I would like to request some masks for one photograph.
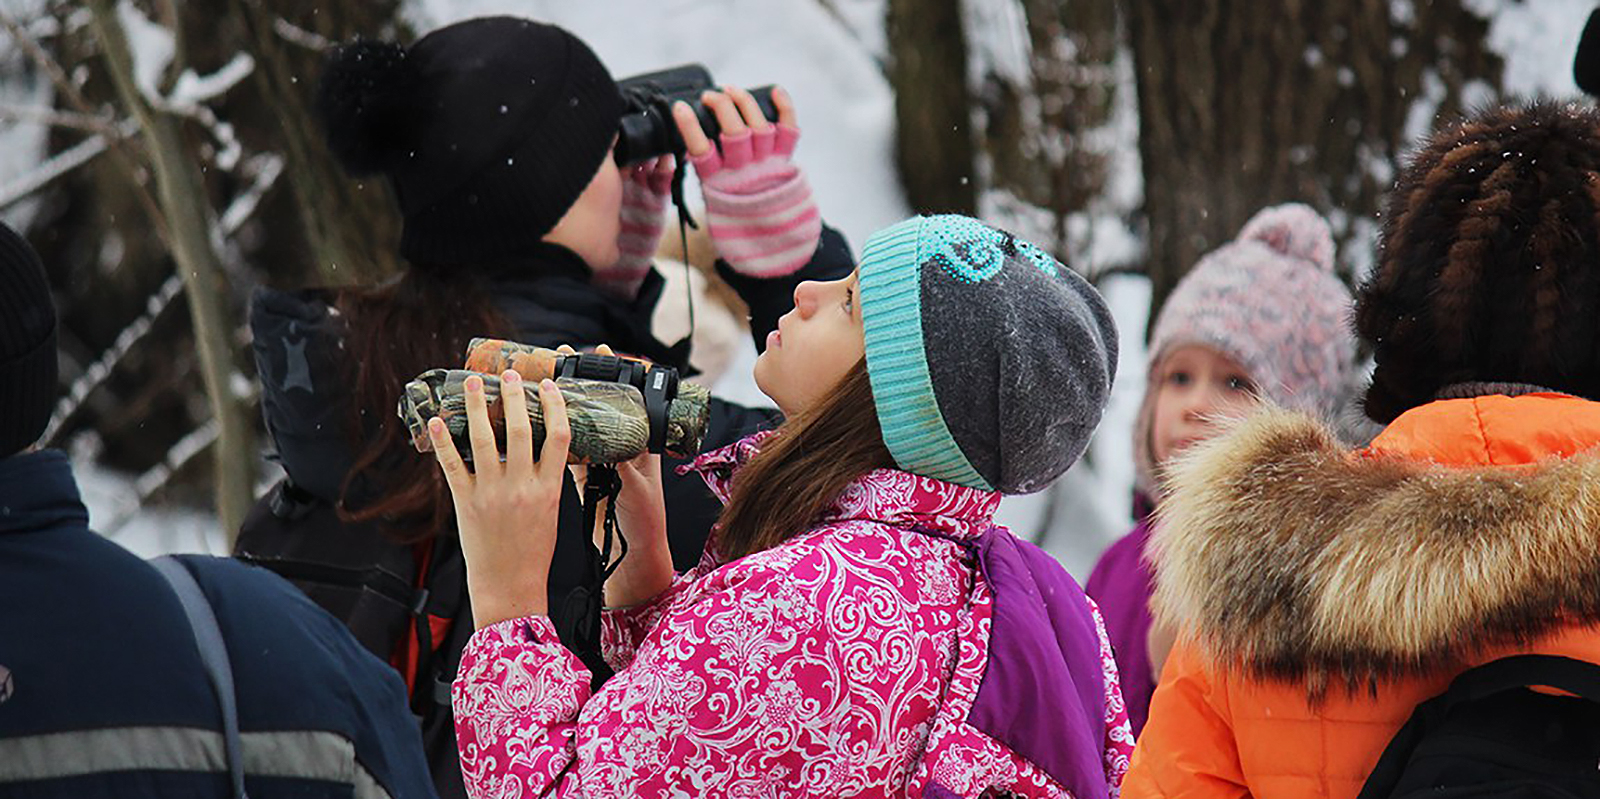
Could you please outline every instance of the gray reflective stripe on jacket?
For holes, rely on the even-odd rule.
[[[0,783],[66,778],[111,772],[160,771],[226,772],[228,767],[221,732],[194,728],[153,726],[76,731],[0,739]],[[353,743],[339,734],[323,731],[243,732],[242,747],[246,775],[255,776],[311,779],[353,785],[357,799],[392,799],[368,770],[355,760]]]

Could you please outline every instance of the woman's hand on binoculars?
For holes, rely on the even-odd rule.
[[[715,115],[723,140],[737,139],[751,132],[759,134],[772,132],[773,123],[767,119],[753,96],[743,88],[729,86],[723,92],[709,91],[702,94],[701,101]],[[673,105],[672,112],[690,159],[700,159],[713,151],[713,145],[702,128],[692,109],[687,103],[680,101]],[[792,98],[780,87],[772,89],[773,104],[778,113],[777,126],[797,129],[797,120]]]
[[[547,582],[555,541],[559,506],[571,435],[565,402],[553,381],[542,381],[539,392],[546,436],[536,461],[534,454],[534,439],[521,375],[509,370],[501,378],[501,399],[506,431],[506,455],[502,462],[489,417],[482,378],[469,376],[464,385],[466,410],[475,474],[468,471],[440,418],[431,419],[428,428],[434,451],[452,495],[464,558],[474,620],[478,629],[505,620],[548,614]]]
[[[815,253],[822,230],[820,214],[808,183],[791,158],[800,136],[792,100],[782,88],[774,88],[771,93],[777,124],[767,120],[753,96],[743,88],[727,87],[724,92],[705,92],[701,102],[713,113],[720,129],[719,146],[714,148],[686,103],[675,103],[672,112],[685,142],[687,155],[700,179],[710,235],[719,255],[736,271],[749,277],[768,278],[786,276],[803,267]]]

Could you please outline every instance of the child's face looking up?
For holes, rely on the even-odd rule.
[[[1173,350],[1163,358],[1151,389],[1157,392],[1153,412],[1151,431],[1152,457],[1157,464],[1165,463],[1170,456],[1213,434],[1216,414],[1244,406],[1255,398],[1256,387],[1244,367],[1218,350],[1202,345],[1188,345]]]
[[[864,331],[860,308],[858,275],[853,273],[845,278],[829,282],[804,281],[794,290],[794,308],[779,319],[777,329],[769,334],[765,349],[755,362],[754,375],[757,385],[787,415],[792,416],[813,405],[835,389],[864,356]]]

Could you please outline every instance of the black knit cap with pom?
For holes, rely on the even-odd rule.
[[[1386,202],[1375,270],[1357,293],[1356,332],[1373,347],[1377,366],[1364,401],[1367,415],[1381,424],[1436,398],[1442,389],[1460,383],[1495,382],[1528,384],[1600,400],[1600,111],[1591,105],[1539,102],[1481,110],[1429,137],[1407,162]]]
[[[8,457],[35,443],[43,433],[57,398],[58,365],[56,347],[57,319],[44,268],[33,248],[15,231],[0,222],[0,458]]]
[[[608,156],[624,105],[610,73],[582,41],[559,27],[512,17],[487,17],[464,21],[436,30],[408,47],[360,40],[332,51],[318,91],[317,109],[334,154],[353,175],[383,173],[396,189],[404,220],[401,254],[416,265],[459,266],[516,256],[541,239],[571,207]]]

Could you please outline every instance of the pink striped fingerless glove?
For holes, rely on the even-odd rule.
[[[791,274],[803,267],[815,253],[821,234],[821,217],[807,181],[790,159],[801,132],[790,125],[776,125],[763,131],[721,136],[721,146],[692,160],[702,184],[710,234],[719,255],[737,272],[754,277],[777,277]]]
[[[664,212],[670,191],[672,169],[655,168],[654,161],[635,166],[624,176],[620,216],[620,227],[617,242],[619,258],[612,266],[595,271],[593,283],[601,290],[616,297],[631,300],[636,296],[640,286],[653,267],[653,260],[665,229]]]

